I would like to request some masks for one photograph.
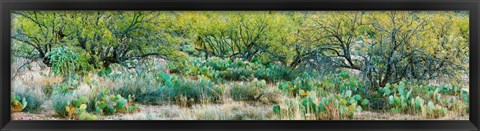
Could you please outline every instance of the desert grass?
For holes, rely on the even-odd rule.
[[[223,88],[219,101],[201,101],[198,103],[189,103],[189,99],[177,99],[177,101],[164,101],[155,105],[143,103],[135,103],[140,105],[140,112],[130,113],[122,113],[111,115],[102,115],[97,118],[101,120],[339,120],[344,119],[335,108],[331,107],[329,112],[317,114],[302,111],[302,105],[300,96],[294,97],[289,95],[277,88],[278,83],[268,82],[264,88],[249,88],[247,83],[242,83],[244,86],[238,89],[245,93],[240,95],[232,93],[233,90],[232,85],[241,83],[237,81],[234,81],[221,84],[214,85]],[[44,88],[53,88],[55,84],[63,81],[63,78],[54,76],[48,74],[49,70],[48,68],[33,67],[33,68],[21,71],[17,77],[12,80],[12,90],[19,92],[28,92],[25,90],[30,90],[33,95],[44,101],[37,111],[33,112],[20,112],[12,113],[12,119],[17,120],[66,120],[66,118],[59,116],[54,110],[54,98],[45,94]],[[468,105],[460,103],[458,105],[454,105],[446,115],[441,117],[433,117],[426,113],[425,109],[418,114],[406,113],[393,113],[386,111],[361,111],[354,114],[353,120],[468,120],[468,113],[465,109]],[[84,96],[91,97],[104,88],[108,88],[113,91],[123,84],[121,80],[111,79],[101,77],[94,73],[90,73],[81,77],[78,87],[74,91],[75,96]],[[313,90],[310,95],[315,103],[319,103],[321,96]],[[273,112],[272,108],[277,105],[282,109],[280,114]],[[165,70],[162,66],[157,70]],[[244,99],[246,98],[255,98],[253,99]]]

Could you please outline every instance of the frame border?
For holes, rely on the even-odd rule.
[[[101,1],[89,0],[71,0],[67,1],[57,0],[4,0],[0,2],[1,15],[0,19],[1,25],[0,29],[2,32],[0,36],[0,63],[1,68],[0,73],[0,83],[5,84],[1,87],[0,108],[0,129],[4,130],[25,129],[238,129],[242,130],[247,129],[340,129],[447,129],[478,130],[480,125],[479,118],[480,118],[478,105],[480,100],[478,87],[480,83],[476,81],[480,78],[479,62],[480,58],[477,52],[480,48],[478,39],[480,11],[479,9],[480,3],[478,0],[338,0],[334,1],[322,0],[229,0],[163,0],[159,1],[147,0],[140,0],[133,2],[130,0],[105,0]],[[470,37],[470,99],[470,120],[421,120],[415,121],[383,120],[322,120],[318,121],[270,120],[266,121],[262,120],[235,121],[231,120],[222,121],[212,120],[201,121],[191,120],[118,120],[112,121],[108,120],[96,121],[40,121],[36,120],[28,121],[12,121],[10,111],[10,90],[11,84],[10,75],[10,54],[11,16],[10,11],[14,10],[341,10],[345,11],[350,10],[465,10],[469,11]]]

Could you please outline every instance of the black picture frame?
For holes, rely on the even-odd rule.
[[[157,129],[158,130],[210,130],[214,129],[249,130],[295,130],[299,129],[308,130],[318,130],[355,129],[359,130],[376,129],[385,130],[389,129],[404,130],[438,130],[442,129],[455,130],[478,130],[480,126],[479,117],[479,99],[480,74],[479,63],[480,59],[478,51],[480,48],[478,39],[479,33],[480,2],[477,0],[161,0],[157,1],[151,0],[105,0],[101,1],[91,0],[3,0],[0,4],[1,13],[0,58],[1,68],[0,73],[1,93],[0,102],[1,100],[0,109],[1,114],[0,121],[0,129],[5,130],[44,130],[59,129],[64,130],[71,129],[90,129],[115,130],[119,129],[130,130],[142,129],[149,130]],[[10,74],[10,52],[11,16],[10,11],[14,10],[467,10],[470,14],[469,20],[470,26],[470,119],[457,121],[445,120],[396,121],[376,120],[365,121],[361,120],[307,121],[208,121],[176,120],[134,121],[130,120],[108,121],[12,121],[10,118]]]

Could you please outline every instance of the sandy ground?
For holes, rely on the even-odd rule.
[[[140,105],[141,112],[126,114],[118,114],[106,116],[97,116],[101,120],[213,120],[211,119],[220,120],[265,120],[272,119],[272,105],[266,105],[258,103],[248,103],[236,101],[232,102],[228,102],[221,104],[213,104],[195,105],[191,107],[180,107],[176,105]],[[425,120],[423,117],[415,115],[386,113],[378,112],[363,111],[355,114],[353,120]],[[35,113],[30,113],[20,112],[12,114],[12,120],[67,120],[69,119],[56,116],[54,110],[42,107],[42,109]],[[437,119],[435,120],[468,120],[468,115],[464,116],[451,114],[446,117]]]
[[[407,114],[403,114],[383,113],[373,112],[365,111],[361,111],[363,112],[356,113],[353,119],[356,120],[429,120],[429,119],[425,119],[421,116],[411,115]],[[469,116],[468,115],[464,116],[454,114],[450,114],[445,117],[437,119],[430,119],[431,120],[468,120],[469,118]]]

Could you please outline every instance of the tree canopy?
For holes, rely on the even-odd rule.
[[[226,59],[240,59],[260,62],[264,64],[277,64],[294,69],[307,67],[320,71],[328,71],[332,68],[346,68],[360,71],[374,87],[383,86],[387,83],[395,83],[405,79],[422,79],[426,80],[441,77],[452,77],[459,78],[461,74],[468,70],[469,46],[469,32],[468,13],[455,11],[303,11],[148,11],[14,11],[13,16],[12,39],[14,56],[32,59],[41,59],[46,65],[51,66],[51,61],[47,54],[57,48],[69,48],[79,54],[79,70],[86,70],[107,68],[112,64],[118,64],[132,69],[143,59],[154,56],[173,61],[189,57],[198,57],[206,59],[213,57],[218,57]]]

